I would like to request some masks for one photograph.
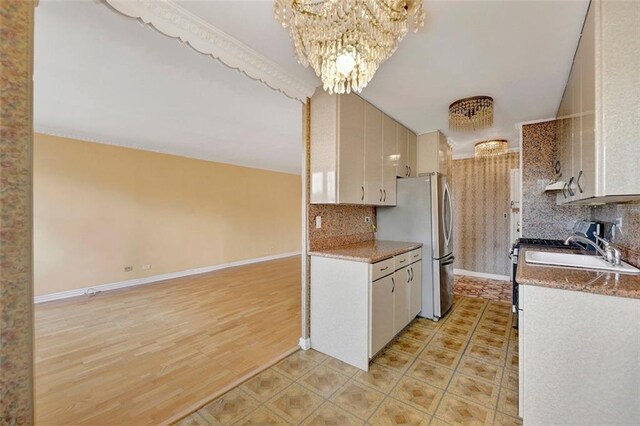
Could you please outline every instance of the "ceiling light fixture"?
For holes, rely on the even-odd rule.
[[[504,139],[493,139],[479,142],[475,144],[475,157],[481,158],[485,158],[498,156],[504,154],[508,153],[508,141]]]
[[[493,98],[488,96],[475,96],[458,100],[452,103],[449,107],[449,128],[458,131],[472,131],[493,126]]]
[[[348,93],[352,91],[359,92],[368,84],[382,62],[391,56],[407,32],[409,16],[413,16],[413,25],[416,30],[424,24],[424,13],[421,0],[275,0],[274,7],[275,18],[289,31],[300,63],[307,68],[310,64],[323,83],[323,88],[330,93]]]

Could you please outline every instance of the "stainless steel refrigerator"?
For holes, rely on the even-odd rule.
[[[443,316],[451,306],[453,301],[453,264],[454,260],[453,239],[453,210],[451,189],[447,177],[440,173],[410,178],[397,179],[397,205],[393,207],[377,207],[377,238],[383,240],[423,242],[422,309],[420,316],[436,320]]]

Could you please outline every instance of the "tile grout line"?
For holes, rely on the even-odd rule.
[[[486,309],[488,302],[486,302],[482,310],[477,317],[476,322],[473,328],[470,333],[465,346],[461,353],[460,358],[453,369],[453,373],[450,378],[444,391],[442,396],[435,409],[432,419],[437,417],[435,417],[449,389],[449,387],[457,371],[457,369],[469,345],[482,316]]]

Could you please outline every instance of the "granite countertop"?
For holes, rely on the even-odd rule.
[[[544,251],[559,251],[549,248],[529,247],[525,245],[520,249],[516,280],[520,285],[531,285],[614,296],[640,299],[640,275],[617,273],[576,268],[562,267],[530,264],[525,261],[525,254],[527,250]],[[565,253],[569,251],[565,250],[561,251]]]
[[[403,242],[397,241],[373,240],[363,242],[307,252],[311,256],[315,256],[328,257],[368,263],[375,263],[382,260],[390,258],[396,255],[422,247],[422,243]]]

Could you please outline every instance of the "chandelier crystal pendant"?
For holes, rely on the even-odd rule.
[[[459,131],[473,131],[493,126],[493,98],[486,96],[475,96],[458,100],[452,103],[449,107],[449,129]]]
[[[415,30],[424,25],[424,13],[421,0],[274,0],[274,15],[284,28],[289,30],[299,62],[306,67],[311,66],[322,81],[324,90],[330,93],[342,93],[359,92],[365,88],[381,64],[392,55],[407,32],[409,18],[412,17]]]
[[[493,157],[505,154],[508,152],[508,141],[504,139],[493,139],[479,142],[475,144],[475,157],[480,158],[484,158]]]

